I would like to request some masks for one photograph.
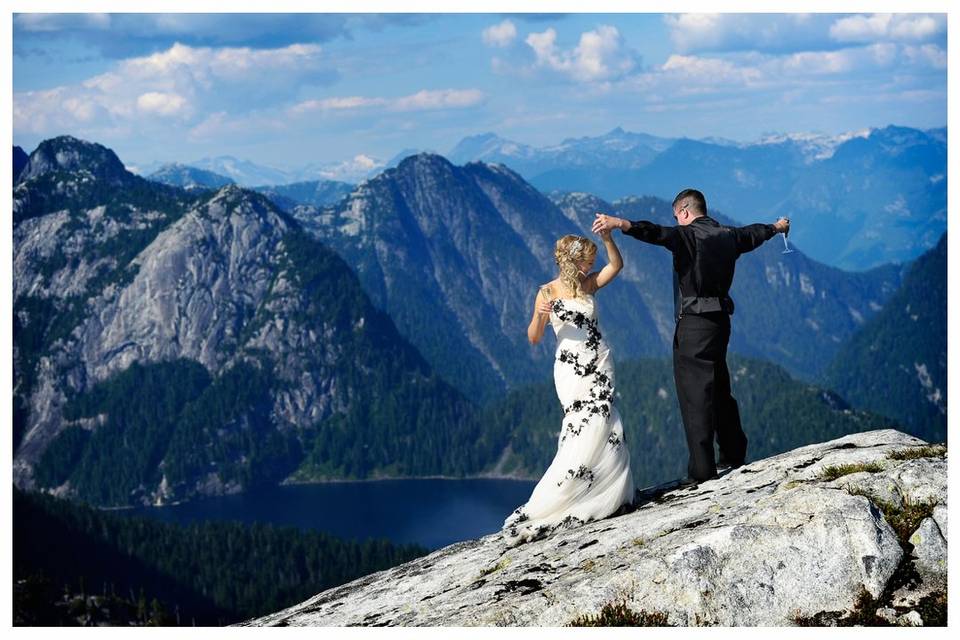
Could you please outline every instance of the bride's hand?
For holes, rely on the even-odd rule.
[[[552,311],[553,301],[549,300],[540,299],[538,302],[537,309],[538,313],[545,315],[549,315]]]
[[[621,221],[619,218],[598,212],[596,212],[594,221],[592,225],[592,231],[599,234],[605,239],[609,238],[614,228],[621,228]]]

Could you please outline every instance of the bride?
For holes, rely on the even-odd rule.
[[[540,341],[549,320],[557,336],[554,370],[555,386],[565,414],[558,438],[558,449],[554,459],[525,504],[518,508],[503,522],[502,534],[509,546],[536,539],[559,527],[574,527],[591,520],[604,518],[631,504],[634,496],[634,486],[620,416],[613,402],[615,379],[611,352],[600,331],[596,315],[595,293],[614,279],[624,264],[609,230],[600,233],[610,262],[600,271],[591,273],[598,247],[588,238],[566,234],[555,245],[555,257],[560,276],[540,288],[527,336],[532,344]]]

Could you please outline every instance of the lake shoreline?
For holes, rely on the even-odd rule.
[[[271,487],[322,485],[334,484],[367,483],[400,480],[504,480],[530,482],[536,482],[538,478],[509,474],[493,475],[485,474],[483,475],[457,476],[438,475],[416,476],[387,476],[357,479],[337,478],[301,480],[292,480],[286,479]],[[146,504],[104,507],[100,506],[95,507],[100,511],[119,512],[147,508],[152,509],[179,506],[204,500],[244,494],[249,491],[240,491],[240,492],[198,496],[192,499],[183,501],[176,501],[160,504]]]
[[[415,476],[383,476],[355,479],[338,478],[299,480],[291,480],[285,479],[276,486],[312,485],[317,484],[356,483],[362,483],[398,480],[508,480],[536,482],[538,478],[509,474],[504,475],[479,475],[457,476],[437,475]]]

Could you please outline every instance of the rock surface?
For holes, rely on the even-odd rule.
[[[946,460],[942,457],[894,460],[887,454],[926,444],[921,440],[890,429],[850,435],[755,462],[691,489],[668,485],[638,492],[633,512],[580,526],[510,549],[498,533],[452,545],[418,559],[323,592],[302,603],[270,615],[246,621],[240,626],[471,626],[480,625],[563,626],[580,616],[597,614],[606,603],[623,602],[634,611],[665,613],[670,625],[786,625],[827,612],[842,615],[853,610],[862,591],[877,599],[906,558],[897,534],[871,499],[862,494],[863,476],[871,475],[871,486],[884,487],[883,495],[935,501],[940,517],[946,517]],[[934,518],[927,518],[915,535],[923,539],[916,552],[926,565],[944,566],[946,542]],[[827,467],[878,463],[883,470],[823,480]],[[885,617],[903,624],[923,624],[919,612],[885,607]]]

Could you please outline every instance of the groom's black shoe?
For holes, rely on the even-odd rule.
[[[724,473],[732,471],[744,465],[744,461],[734,462],[727,461],[721,454],[717,464],[717,469],[718,473]]]
[[[689,477],[683,479],[679,481],[678,488],[693,488],[697,486],[701,483],[718,478],[716,474],[708,478],[701,480]]]

